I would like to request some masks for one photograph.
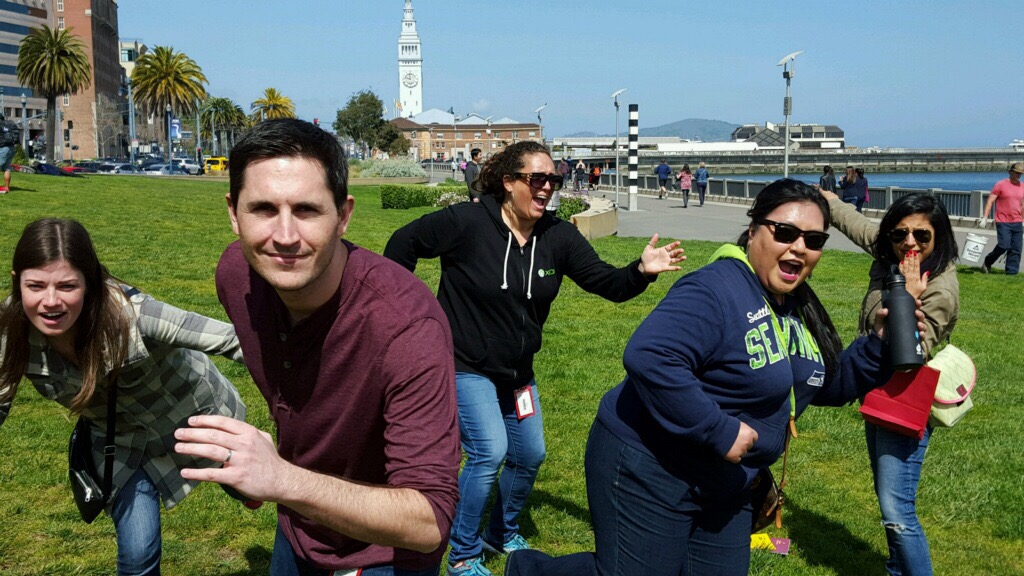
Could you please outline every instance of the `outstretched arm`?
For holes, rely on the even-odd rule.
[[[279,456],[270,435],[244,422],[221,416],[193,416],[189,420],[190,428],[179,429],[174,433],[178,442],[175,451],[225,463],[223,468],[181,469],[181,476],[187,480],[207,481],[230,485],[252,499],[279,503],[320,524],[359,541],[409,549],[424,553],[434,551],[442,541],[433,510],[425,496],[415,489],[359,484],[301,468],[288,462]]]

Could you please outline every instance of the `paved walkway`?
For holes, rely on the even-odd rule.
[[[749,222],[746,213],[748,205],[720,202],[707,198],[704,207],[699,207],[692,192],[688,208],[684,208],[682,200],[676,197],[659,200],[656,195],[640,193],[638,197],[638,211],[630,212],[623,208],[618,212],[618,235],[625,237],[649,237],[656,232],[662,236],[683,240],[706,240],[720,242],[734,242]],[[959,248],[963,250],[967,232],[987,237],[986,254],[996,245],[995,231],[990,229],[980,230],[973,228],[954,228]],[[825,248],[852,251],[862,250],[837,230],[830,229],[830,237]],[[615,201],[615,191],[602,190],[591,193]],[[620,189],[619,199],[622,206],[628,205],[627,192]],[[1001,268],[1004,261],[1002,257],[995,267]]]

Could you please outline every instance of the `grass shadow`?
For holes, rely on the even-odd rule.
[[[527,505],[522,512],[519,519],[521,534],[528,539],[532,536],[538,534],[538,530],[532,518],[531,510],[547,506],[590,526],[591,518],[589,510],[572,501],[540,489],[534,489],[531,494]]]
[[[787,501],[785,508],[785,519],[789,536],[810,566],[819,566],[830,569],[837,576],[862,576],[866,574],[882,574],[887,558],[862,539],[854,535],[841,523]]]
[[[269,574],[272,554],[272,551],[262,546],[252,546],[245,551],[245,556],[249,566],[248,570],[228,573],[223,576],[259,576]]]

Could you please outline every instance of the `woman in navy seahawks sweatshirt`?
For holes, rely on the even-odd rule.
[[[831,215],[826,200],[809,185],[789,179],[776,181],[759,194],[748,214],[752,220],[736,244],[720,248],[708,265],[680,279],[632,336],[623,355],[627,378],[603,397],[588,443],[586,461],[588,496],[595,534],[596,554],[582,553],[553,559],[531,550],[510,555],[506,574],[580,575],[738,575],[748,573],[752,517],[750,483],[760,469],[773,464],[782,454],[789,422],[810,405],[842,405],[885,383],[892,372],[882,363],[881,311],[871,334],[857,339],[844,351],[829,316],[806,281],[821,256]]]

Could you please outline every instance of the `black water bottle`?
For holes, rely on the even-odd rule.
[[[886,336],[889,352],[891,369],[898,371],[907,371],[923,365],[924,363],[916,314],[916,299],[905,290],[906,279],[894,265],[887,279],[887,290],[882,303],[888,310],[886,321]]]

